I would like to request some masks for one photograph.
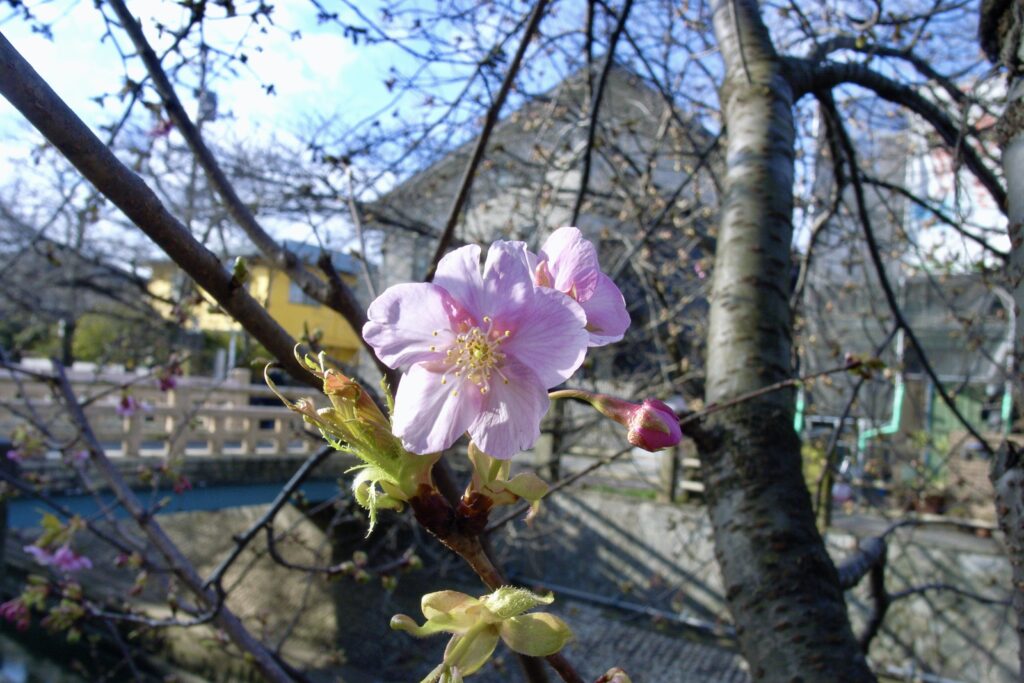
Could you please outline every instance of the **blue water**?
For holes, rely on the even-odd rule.
[[[159,510],[159,515],[190,511],[208,511],[271,503],[284,484],[239,484],[235,485],[219,485],[207,488],[196,488],[177,494],[168,489],[136,491],[146,507],[155,507],[162,499],[169,498],[170,502]],[[39,499],[25,497],[8,500],[8,526],[12,528],[33,528],[38,526],[43,512],[55,512]],[[87,518],[98,515],[100,508],[96,497],[89,495],[54,496],[58,502],[80,516]],[[319,502],[327,500],[339,492],[337,482],[333,480],[314,481],[304,483],[300,490],[310,502]],[[116,498],[111,493],[104,493],[99,496],[102,505],[111,510],[116,518],[124,518],[129,515],[117,504]]]

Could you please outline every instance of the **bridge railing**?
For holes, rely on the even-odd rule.
[[[197,377],[178,377],[173,388],[161,392],[156,378],[149,375],[123,372],[100,372],[73,368],[67,371],[68,378],[98,438],[111,456],[127,457],[181,455],[276,455],[309,453],[320,440],[307,438],[311,431],[298,415],[281,405],[267,386],[249,383],[249,371],[240,369],[232,372],[224,379]],[[10,436],[18,424],[41,421],[56,440],[72,440],[77,433],[44,377],[50,374],[48,367],[30,367],[36,377],[0,371],[0,438]],[[118,409],[124,395],[129,395],[141,406],[127,415],[119,414]],[[304,387],[294,391],[282,386],[285,394],[293,398],[314,393]]]
[[[178,377],[173,388],[162,392],[153,375],[72,367],[66,373],[100,441],[110,456],[127,458],[176,455],[199,456],[280,456],[308,454],[323,441],[298,415],[284,407],[266,385],[249,383],[249,370],[237,369],[224,378]],[[697,474],[698,462],[686,443],[679,448],[652,454],[635,450],[587,478],[588,485],[647,492],[663,500],[673,501],[701,495],[704,489]],[[556,438],[549,427],[534,449],[532,463],[553,480],[579,470],[627,445],[621,427],[593,417],[592,410],[570,407],[570,417],[553,430],[565,430]],[[34,381],[23,375],[0,370],[0,439],[9,438],[17,424],[34,419],[43,421],[54,438],[72,440],[77,433],[45,379],[51,372],[48,361],[26,365],[38,376]],[[117,408],[126,393],[144,407],[128,415],[118,415]],[[292,399],[316,394],[307,388],[279,387]]]

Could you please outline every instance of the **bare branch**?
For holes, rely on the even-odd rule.
[[[497,122],[501,110],[517,75],[525,53],[540,24],[548,0],[537,0],[532,12],[520,43],[498,92],[487,111],[484,124],[462,178],[460,186],[452,205],[444,228],[440,236],[426,276],[426,282],[432,280],[438,264],[449,247],[456,226],[473,184],[478,166],[482,160],[491,134]]]
[[[1006,190],[996,175],[983,161],[975,149],[970,144],[962,144],[965,134],[975,132],[970,130],[963,130],[944,112],[935,104],[910,87],[896,82],[862,64],[825,62],[821,64],[814,64],[807,60],[787,59],[786,63],[788,71],[788,78],[793,87],[795,100],[812,92],[823,92],[845,83],[855,84],[870,90],[881,98],[907,108],[929,122],[948,147],[962,157],[966,166],[978,179],[991,195],[998,207],[1005,213],[1007,206]]]
[[[66,408],[72,420],[78,427],[89,449],[91,460],[106,480],[118,501],[136,522],[156,551],[160,553],[177,576],[199,600],[211,607],[218,607],[216,621],[238,647],[251,656],[255,664],[268,680],[283,683],[290,683],[293,679],[244,625],[223,603],[219,595],[205,587],[201,578],[193,566],[140,501],[109,460],[94,433],[65,375],[63,366],[54,360],[54,368]]]
[[[254,337],[275,356],[294,377],[313,386],[318,386],[316,379],[302,368],[293,356],[295,341],[226,270],[214,254],[196,240],[180,222],[173,217],[143,180],[125,166],[93,133],[30,66],[4,37],[0,34],[0,91],[67,159],[138,227],[159,246]]]
[[[353,329],[382,373],[388,374],[389,370],[358,333],[366,322],[366,315],[349,288],[340,277],[333,277],[329,286],[307,270],[296,255],[278,244],[263,228],[239,196],[204,141],[198,127],[191,121],[161,65],[159,59],[144,36],[140,25],[121,0],[107,0],[134,44],[172,120],[184,138],[215,189],[224,201],[229,213],[261,252],[273,263],[282,268],[292,281],[296,282],[305,293],[342,315]]]
[[[851,181],[854,189],[858,216],[867,244],[870,257],[890,311],[897,325],[904,330],[906,336],[917,351],[922,367],[933,383],[936,391],[955,417],[990,455],[994,455],[994,450],[988,442],[963,415],[956,403],[946,390],[927,357],[927,352],[906,320],[887,275],[882,261],[880,249],[874,234],[863,187],[858,170],[856,152],[829,92],[818,96],[825,109],[834,120],[834,130],[838,137],[850,168]]]
[[[619,17],[610,39],[602,69],[590,106],[586,143],[580,180],[570,220],[571,225],[577,224],[591,174],[592,158],[600,107],[610,72],[614,65],[614,58],[615,52],[633,4],[633,0],[626,0],[620,12]],[[590,78],[588,69],[588,79]]]

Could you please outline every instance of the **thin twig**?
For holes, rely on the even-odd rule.
[[[61,99],[1,34],[0,37],[0,91],[30,123],[115,205],[269,351],[282,363],[291,375],[303,382],[319,388],[319,383],[294,358],[295,341],[225,269],[216,256],[196,240],[178,220],[174,218],[154,193],[139,176],[125,166],[116,156]]]
[[[831,490],[824,487],[825,482],[831,480],[831,475],[834,469],[833,457],[837,450],[839,439],[861,389],[869,377],[867,374],[862,374],[858,378],[842,411],[830,435],[829,440],[824,451],[824,462],[821,474],[816,483],[815,500],[817,504],[817,511],[823,520],[822,529],[829,527],[831,519]],[[873,356],[879,357],[895,336],[899,328],[893,327],[884,340],[876,347]]]
[[[818,98],[828,113],[834,120],[834,129],[849,165],[859,219],[874,268],[889,308],[897,325],[902,328],[916,351],[922,367],[932,382],[936,391],[956,418],[991,457],[996,452],[988,442],[965,417],[946,390],[930,362],[926,351],[906,319],[889,280],[882,261],[880,249],[875,236],[862,183],[858,171],[856,152],[844,125],[840,118],[830,93],[821,93]]]
[[[680,427],[694,424],[711,414],[757,397],[828,375],[854,370],[863,365],[863,361],[857,360],[850,363],[825,370],[809,375],[780,381],[753,391],[742,394],[723,402],[710,404],[700,411],[688,413],[679,420]],[[550,495],[568,486],[598,469],[615,461],[633,450],[633,446],[628,446],[587,466],[583,469],[558,481],[550,487],[546,495]],[[503,516],[488,524],[484,533],[490,533],[523,514],[529,509],[529,504],[519,504]],[[700,435],[692,426],[690,430],[683,431],[692,438]]]
[[[335,451],[330,446],[325,446],[310,456],[299,468],[281,490],[267,509],[244,533],[234,538],[235,544],[231,551],[214,570],[202,585],[204,589],[220,585],[225,573],[241,554],[262,528],[271,524],[276,516],[289,500],[291,496],[302,484],[319,464]]]
[[[204,140],[200,131],[186,112],[158,58],[145,37],[140,25],[121,0],[107,0],[134,45],[148,72],[169,116],[186,141],[211,183],[223,200],[230,215],[257,247],[271,262],[285,270],[290,278],[308,295],[343,316],[352,328],[358,332],[366,321],[365,313],[346,284],[340,278],[330,287],[306,269],[296,255],[283,247],[261,226],[252,212],[239,196]],[[381,371],[386,373],[386,368],[373,352],[371,347],[359,336],[362,342]]]
[[[583,165],[579,184],[570,221],[571,226],[577,224],[591,173],[593,148],[595,142],[598,117],[603,96],[610,73],[614,65],[614,57],[618,42],[621,36],[634,0],[625,0],[616,25],[610,38],[604,64],[590,106],[586,145],[584,151]]]
[[[79,403],[60,363],[54,360],[53,365],[69,416],[79,429],[85,442],[89,446],[91,460],[106,480],[118,500],[182,582],[199,600],[215,610],[217,623],[241,650],[251,656],[253,663],[267,679],[276,683],[290,683],[294,680],[250,632],[241,621],[223,602],[222,597],[205,587],[200,576],[194,567],[146,509],[107,457]]]
[[[359,260],[367,291],[370,299],[377,299],[377,293],[375,284],[371,275],[367,259],[367,252],[364,227],[355,198],[352,167],[348,166],[345,170],[345,176],[347,185],[348,205],[355,232],[359,243],[360,253]]]
[[[934,582],[915,586],[890,594],[890,601],[894,601],[906,598],[911,596],[933,591],[941,591],[950,592],[960,596],[982,604],[1005,606],[1009,606],[1012,602],[1008,599],[1002,598],[994,598],[969,591],[949,584]]]
[[[450,245],[456,225],[469,195],[479,165],[483,158],[486,147],[492,132],[497,123],[500,112],[518,72],[529,44],[536,33],[545,10],[548,0],[537,0],[517,50],[495,98],[488,109],[482,130],[466,168],[443,230],[440,237],[425,278],[428,282],[432,280],[438,264]]]

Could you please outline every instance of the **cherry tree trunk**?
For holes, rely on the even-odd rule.
[[[816,527],[810,499],[801,471],[800,443],[793,429],[793,393],[781,390],[719,412],[708,423],[710,438],[700,444],[708,507],[727,600],[754,681],[805,682],[874,681],[853,633],[836,571]],[[790,377],[791,331],[789,292],[794,157],[793,94],[760,15],[757,0],[719,0],[714,9],[714,30],[727,70],[720,94],[727,128],[727,171],[715,265],[708,344],[706,400],[717,403]]]
[[[1008,87],[1006,108],[997,127],[997,138],[1002,151],[1002,164],[1007,187],[1008,227],[1011,249],[1004,282],[1013,295],[1016,326],[1015,335],[1014,364],[1011,373],[1017,405],[1024,399],[1024,388],[1021,381],[1022,355],[1024,351],[1024,217],[1024,0],[984,0],[981,4],[980,36],[982,45],[990,60],[1008,69]],[[1024,681],[1024,456],[1019,448],[1008,441],[1001,445],[990,474],[995,489],[997,517],[1006,539],[1005,543],[1013,574],[1012,602],[1016,613],[1020,672]]]

